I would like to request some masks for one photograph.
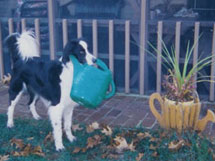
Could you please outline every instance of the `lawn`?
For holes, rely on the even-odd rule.
[[[10,160],[13,161],[32,161],[36,160],[39,161],[52,160],[67,161],[71,160],[75,161],[90,160],[94,161],[119,160],[128,161],[143,160],[156,161],[154,160],[168,161],[193,160],[204,161],[215,160],[215,147],[214,140],[210,140],[200,134],[196,133],[186,132],[179,136],[175,132],[171,131],[168,132],[160,129],[156,130],[148,130],[140,128],[129,129],[121,128],[111,128],[108,126],[95,123],[87,126],[82,124],[80,125],[76,124],[72,127],[75,131],[74,134],[77,138],[76,142],[70,143],[64,136],[64,144],[66,148],[64,151],[56,153],[53,140],[51,133],[52,129],[49,121],[45,120],[36,121],[32,119],[15,119],[15,127],[11,129],[6,128],[6,122],[7,120],[6,115],[0,115],[0,161]]]

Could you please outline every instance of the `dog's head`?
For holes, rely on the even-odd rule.
[[[62,59],[63,63],[65,63],[69,61],[69,57],[70,55],[74,55],[80,63],[84,64],[87,63],[88,65],[92,65],[96,62],[96,58],[89,52],[88,48],[88,44],[84,40],[80,39],[74,39],[76,40],[72,40],[68,41],[64,49],[63,57]]]

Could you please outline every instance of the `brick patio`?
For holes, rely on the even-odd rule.
[[[148,101],[148,97],[143,97],[136,95],[129,95],[117,94],[112,98],[104,102],[99,108],[95,109],[88,109],[80,106],[74,110],[73,120],[80,123],[86,123],[88,124],[96,121],[99,123],[103,123],[112,126],[135,127],[140,127],[151,128],[149,129],[160,127],[152,114],[149,109]],[[28,95],[24,94],[15,109],[15,114],[14,112],[15,117],[33,118],[32,117],[27,105],[28,101]],[[0,84],[0,114],[7,114],[8,100],[8,87],[4,85]],[[37,103],[37,111],[44,120],[48,118],[47,114],[47,110],[39,100]],[[215,111],[215,104],[209,103],[203,103],[201,112],[200,117],[205,116],[208,108],[209,108]],[[209,123],[205,131],[209,136],[214,136],[215,132],[215,124]]]

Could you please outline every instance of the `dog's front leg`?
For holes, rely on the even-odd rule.
[[[76,140],[76,138],[72,133],[71,129],[72,125],[72,119],[73,111],[75,106],[69,106],[67,107],[66,107],[63,113],[64,121],[64,128],[66,135],[70,142],[74,142],[72,141]]]
[[[59,151],[63,150],[64,148],[62,138],[62,121],[63,107],[59,105],[55,105],[57,106],[50,106],[49,109],[49,115],[53,129],[53,133],[55,144],[56,150]]]

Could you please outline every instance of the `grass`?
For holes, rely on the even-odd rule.
[[[53,141],[44,142],[44,140],[52,129],[48,120],[43,120],[37,121],[29,119],[15,119],[15,127],[11,129],[6,128],[6,122],[7,120],[6,115],[0,115],[0,156],[8,155],[8,160],[15,161],[43,161],[47,160],[66,161],[72,160],[77,161],[93,160],[94,161],[120,160],[127,161],[135,161],[139,154],[143,154],[141,160],[153,161],[157,160],[164,161],[178,161],[185,160],[200,161],[213,160],[215,146],[212,141],[196,133],[184,133],[179,137],[174,131],[167,132],[160,129],[156,130],[148,130],[140,128],[130,129],[118,128],[112,129],[113,133],[112,136],[107,136],[101,132],[101,129],[96,130],[91,133],[87,133],[85,124],[80,126],[84,129],[74,133],[78,140],[71,144],[64,136],[64,144],[67,149],[61,152],[56,152]],[[11,140],[13,138],[22,140],[25,145],[29,144],[33,146],[40,146],[45,156],[40,156],[32,154],[28,154],[25,156],[15,156],[13,155],[15,151],[21,151],[16,146],[11,144]],[[135,151],[127,150],[118,151],[113,147],[118,144],[114,143],[114,139],[116,136],[120,136],[126,139],[129,144],[134,141]],[[88,139],[96,135],[100,136],[101,142],[95,145],[91,148],[86,148]],[[183,145],[179,146],[172,150],[169,148],[170,144],[177,145],[178,140],[184,140]],[[139,134],[147,133],[151,136],[139,138]],[[81,149],[78,153],[73,151],[77,148]]]

